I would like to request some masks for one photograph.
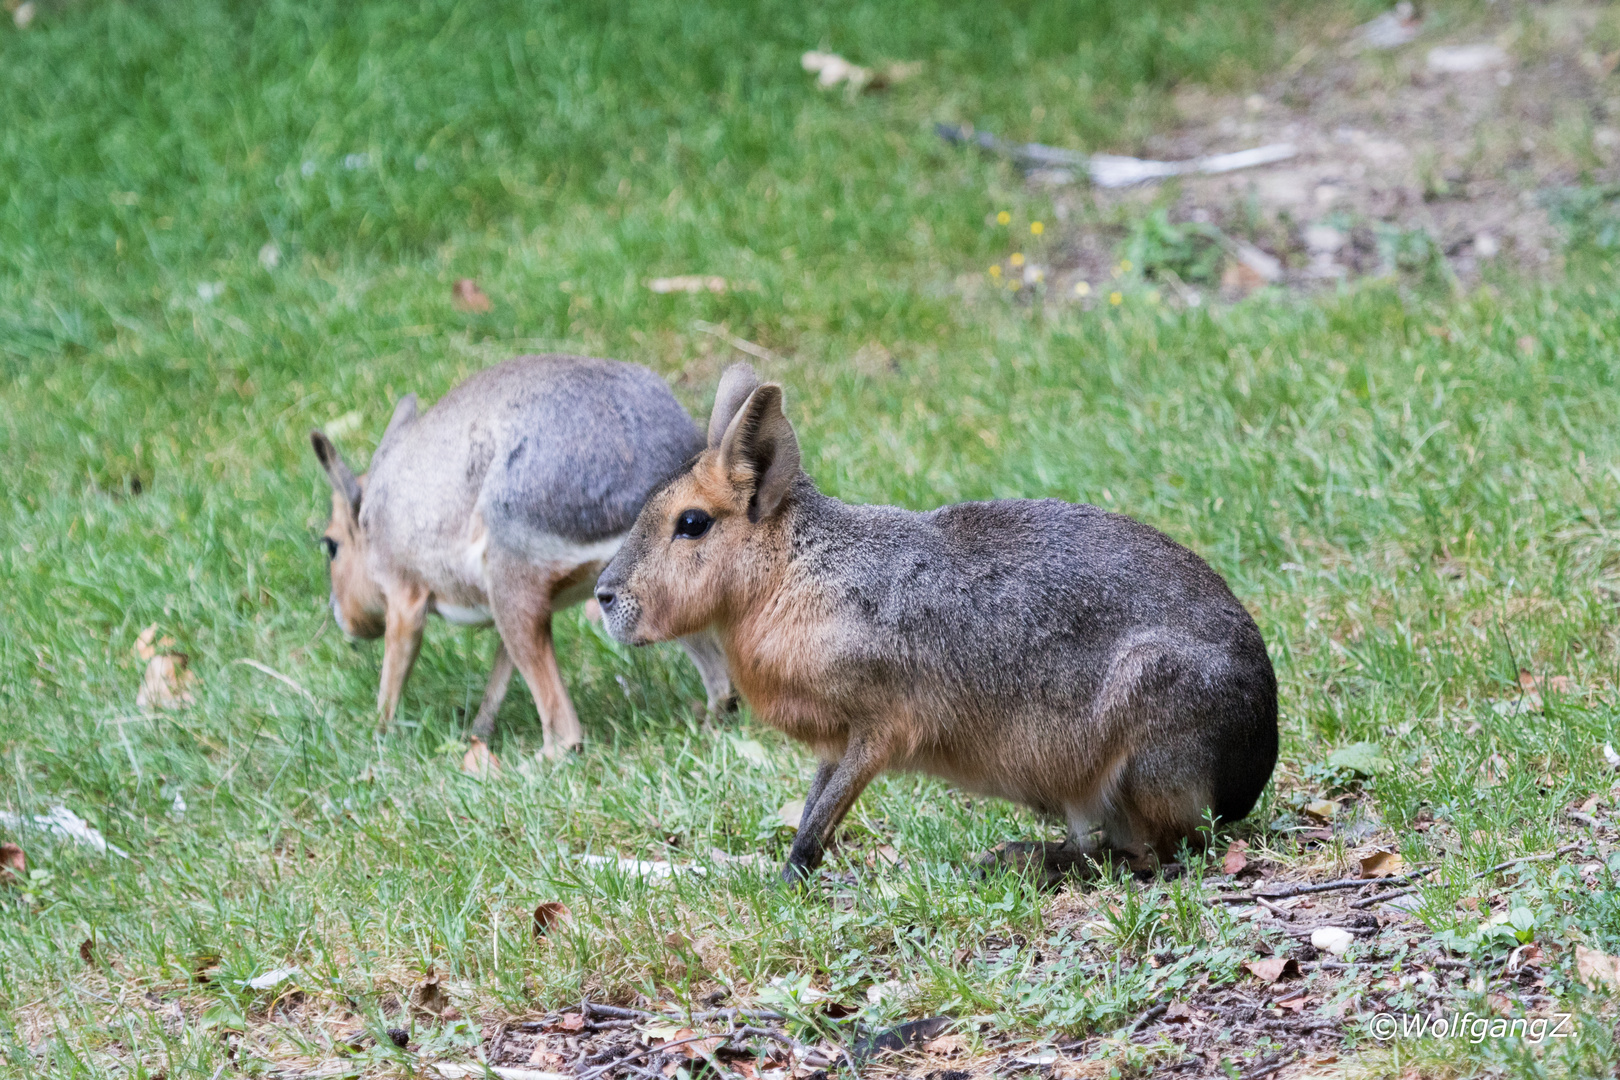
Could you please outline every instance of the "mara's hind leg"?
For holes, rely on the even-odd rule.
[[[492,733],[496,715],[506,697],[515,665],[503,641],[498,641],[497,648],[491,672],[483,697],[470,733],[472,738],[488,742]]]
[[[554,759],[580,747],[582,738],[579,721],[562,679],[555,652],[552,630],[552,615],[555,595],[569,586],[577,568],[534,566],[523,562],[498,558],[492,554],[487,564],[492,615],[509,656],[529,687],[542,720],[544,756]]]
[[[699,672],[706,692],[708,715],[715,716],[736,710],[737,702],[730,679],[726,656],[717,636],[711,629],[679,639],[679,643]]]

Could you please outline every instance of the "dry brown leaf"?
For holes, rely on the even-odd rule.
[[[480,777],[486,777],[501,772],[499,760],[481,738],[473,737],[462,761],[462,773]]]
[[[452,289],[452,295],[455,306],[465,311],[486,313],[492,310],[492,304],[489,298],[472,279],[463,279],[456,280]]]
[[[78,953],[81,959],[84,963],[93,965],[95,961],[96,948],[94,939],[92,937],[81,942],[78,947]]]
[[[1223,874],[1234,875],[1244,870],[1247,865],[1247,859],[1244,853],[1249,846],[1245,840],[1238,840],[1230,843],[1223,860]]]
[[[726,292],[729,286],[725,278],[712,275],[677,275],[675,276],[650,279],[647,283],[648,290],[659,294],[708,292],[717,294]]]
[[[1326,799],[1317,799],[1307,804],[1304,808],[1304,812],[1308,815],[1323,821],[1330,821],[1340,811],[1340,805],[1336,800]]]
[[[968,1048],[967,1040],[961,1034],[947,1034],[925,1042],[921,1044],[921,1049],[926,1053],[939,1056],[952,1057],[966,1052]]]
[[[548,1044],[542,1041],[535,1045],[528,1060],[528,1064],[545,1071],[561,1072],[568,1062],[567,1058],[549,1048]]]
[[[1473,912],[1477,912],[1481,910],[1481,901],[1476,897],[1468,896],[1462,897],[1459,901],[1459,906],[1465,909]]]
[[[1195,1014],[1191,1007],[1182,1001],[1176,1001],[1169,1004],[1162,1018],[1165,1023],[1191,1023],[1196,1019]]]
[[[896,849],[890,845],[885,844],[879,846],[876,850],[876,854],[879,860],[890,866],[897,866],[901,860],[899,855]]]
[[[583,1013],[569,1013],[562,1017],[557,1027],[561,1030],[567,1032],[577,1032],[583,1030],[586,1022]]]
[[[1274,983],[1284,978],[1294,978],[1302,975],[1296,959],[1274,956],[1246,963],[1245,968],[1262,981],[1269,984]]]
[[[1278,1008],[1300,1014],[1313,1000],[1310,996],[1302,994],[1298,996],[1273,1002]]]
[[[0,846],[0,883],[9,883],[24,878],[26,871],[26,858],[23,849],[17,844],[8,842]]]
[[[137,707],[144,711],[162,710],[188,706],[195,701],[190,689],[196,684],[196,675],[188,670],[189,659],[184,653],[154,655],[148,663],[136,700]]]
[[[1379,879],[1398,875],[1404,869],[1404,860],[1400,854],[1382,850],[1376,850],[1359,859],[1360,872],[1359,876],[1363,879]]]
[[[1501,1016],[1512,1016],[1514,1009],[1512,1000],[1500,993],[1492,993],[1487,995],[1487,1005],[1490,1011]]]
[[[450,999],[441,981],[441,977],[436,968],[430,968],[422,980],[415,985],[411,992],[411,1002],[416,1009],[432,1014],[441,1014],[450,1006]]]
[[[565,929],[573,922],[571,911],[564,903],[554,901],[540,903],[535,909],[533,917],[534,934],[537,938],[546,936],[553,928]]]
[[[1595,989],[1604,989],[1612,991],[1620,991],[1620,959],[1582,945],[1577,944],[1575,948],[1577,975],[1582,982]]]

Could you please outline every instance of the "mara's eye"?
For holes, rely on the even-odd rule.
[[[678,516],[675,525],[674,533],[675,537],[699,538],[707,532],[712,523],[712,518],[704,510],[694,508],[685,510]]]
[[[321,537],[321,543],[326,551],[329,560],[335,559],[339,546],[337,541],[330,537]]]

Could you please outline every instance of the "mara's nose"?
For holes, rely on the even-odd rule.
[[[603,613],[606,614],[611,611],[616,600],[616,594],[612,589],[599,587],[594,595]]]

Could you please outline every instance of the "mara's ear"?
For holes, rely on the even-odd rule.
[[[323,432],[315,430],[311,432],[311,441],[315,454],[326,472],[333,489],[345,498],[354,514],[358,517],[362,493],[359,483],[332,443]]]
[[[748,518],[756,523],[775,514],[801,470],[801,456],[795,433],[783,410],[783,391],[779,384],[769,383],[757,387],[748,395],[723,433],[720,444],[720,463],[728,476],[736,477],[739,473],[750,478],[753,488],[748,505]]]
[[[414,420],[417,414],[417,398],[414,392],[406,395],[398,402],[391,418],[379,443],[379,448],[387,443]]]
[[[720,446],[722,439],[735,416],[749,396],[761,383],[752,366],[744,362],[732,365],[723,373],[718,386],[708,428],[708,447],[713,450]]]

